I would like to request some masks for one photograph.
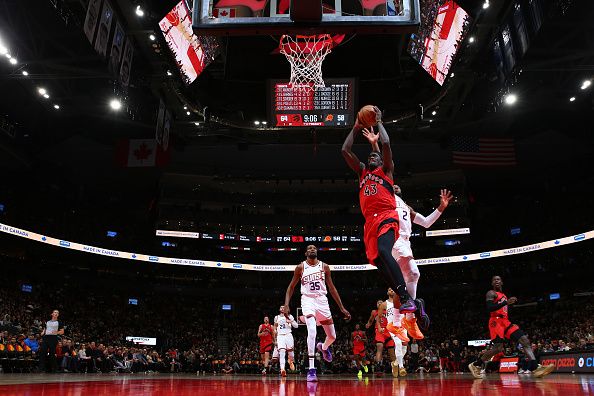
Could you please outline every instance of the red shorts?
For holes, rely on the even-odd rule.
[[[385,212],[379,213],[372,217],[367,217],[364,227],[364,241],[366,249],[366,255],[369,263],[374,264],[374,261],[379,257],[377,241],[379,237],[388,231],[393,229],[395,232],[394,240],[390,246],[393,246],[399,235],[399,226],[397,213],[394,211],[389,211]]]
[[[520,330],[518,326],[510,322],[507,318],[503,318],[491,317],[489,320],[489,326],[490,336],[492,341],[497,341],[502,342],[503,340],[507,340],[512,339],[512,334],[514,339],[519,339],[523,334],[518,333],[514,335],[515,332]]]
[[[260,354],[264,354],[266,352],[271,352],[273,348],[273,343],[268,343],[264,344],[260,344]]]
[[[365,345],[355,345],[353,348],[353,355],[357,356],[365,357]]]
[[[385,331],[384,333],[379,333],[377,330],[375,333],[375,342],[378,343],[384,344],[385,347],[389,348],[393,348],[395,345],[394,341],[389,333],[390,332]]]

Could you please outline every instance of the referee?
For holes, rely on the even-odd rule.
[[[47,321],[44,329],[41,334],[43,337],[43,341],[40,350],[40,371],[44,371],[47,366],[46,360],[49,359],[50,372],[55,372],[57,364],[55,353],[58,341],[58,336],[64,334],[64,324],[58,320],[59,314],[59,310],[53,310],[51,314],[51,319]]]

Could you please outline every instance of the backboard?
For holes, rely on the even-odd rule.
[[[292,21],[289,14],[290,0],[194,0],[193,15],[193,27],[196,34],[219,35],[254,35],[287,34],[346,33],[392,34],[409,33],[416,31],[420,22],[419,0],[322,0],[323,12],[321,23],[297,23]]]

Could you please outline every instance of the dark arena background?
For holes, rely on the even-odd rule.
[[[0,10],[0,395],[404,395],[594,395],[594,96],[594,3],[584,0],[46,0],[4,0]],[[369,138],[379,137],[380,156],[374,157],[363,130],[382,118]],[[388,207],[364,217],[360,208],[360,203],[384,202]],[[397,206],[393,195],[389,150],[394,163],[393,180],[408,206]],[[360,182],[345,160],[356,156],[364,163]],[[296,285],[285,316],[279,312],[294,274]],[[404,264],[414,254],[420,277]],[[369,103],[377,107],[359,117],[358,110]],[[374,243],[378,243],[377,261],[368,256]],[[371,314],[382,301],[379,318]]]

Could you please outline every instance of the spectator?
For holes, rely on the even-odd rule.
[[[35,355],[38,352],[39,348],[39,343],[35,337],[35,336],[32,332],[26,340],[25,338],[24,344],[28,346]]]

